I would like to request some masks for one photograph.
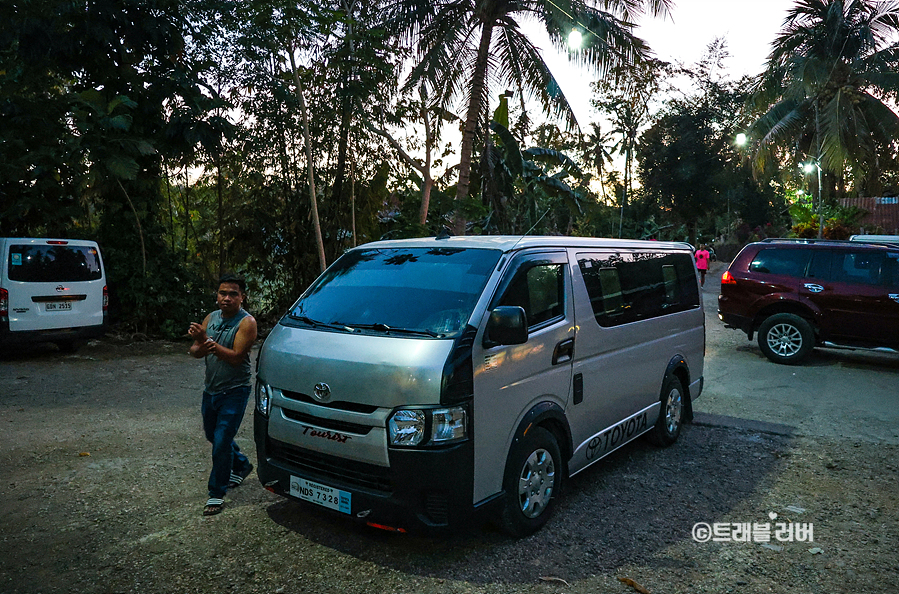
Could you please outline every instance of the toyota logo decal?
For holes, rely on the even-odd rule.
[[[321,382],[314,385],[313,396],[317,401],[324,402],[328,401],[330,397],[331,393],[330,387],[325,382]]]

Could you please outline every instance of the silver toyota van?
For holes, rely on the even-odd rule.
[[[106,277],[98,243],[85,240],[41,238],[0,238],[0,345],[20,345],[27,342],[55,342],[62,351],[73,351],[83,340],[102,335],[105,331],[108,300]]]
[[[254,426],[260,480],[267,489],[391,531],[460,526],[480,516],[495,518],[514,536],[531,534],[547,521],[563,480],[644,434],[661,446],[673,444],[703,387],[704,318],[693,257],[688,244],[583,238],[480,236],[383,241],[363,245],[344,254],[305,291],[263,343],[258,361]]]

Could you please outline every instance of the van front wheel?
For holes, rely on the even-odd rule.
[[[504,487],[507,496],[502,515],[503,528],[511,535],[519,538],[534,533],[546,523],[554,506],[552,501],[558,494],[561,483],[563,466],[557,441],[551,432],[541,427],[530,427],[524,436],[513,445],[507,463],[504,479]]]

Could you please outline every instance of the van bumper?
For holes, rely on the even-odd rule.
[[[8,330],[8,322],[4,324],[0,323],[0,345],[16,345],[30,343],[74,341],[86,340],[103,336],[107,328],[106,324],[69,328],[56,328],[47,330],[15,331]]]
[[[447,448],[436,450],[390,449],[389,454],[390,467],[386,468],[321,454],[270,439],[268,435],[268,419],[255,410],[254,415],[254,435],[257,452],[257,476],[266,489],[293,500],[303,501],[290,494],[291,477],[302,478],[351,493],[350,513],[340,512],[309,503],[313,507],[380,528],[409,532],[461,528],[479,523],[493,511],[498,497],[483,505],[473,506],[473,445],[470,440]]]

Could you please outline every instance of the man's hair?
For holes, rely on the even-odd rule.
[[[223,283],[228,283],[237,284],[241,292],[242,293],[246,293],[246,282],[244,278],[235,275],[230,273],[224,273],[220,278],[218,282],[218,287]]]

